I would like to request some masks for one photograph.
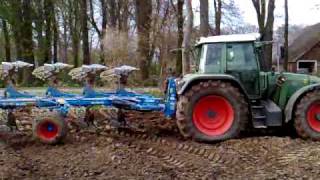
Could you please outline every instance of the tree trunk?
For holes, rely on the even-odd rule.
[[[101,0],[102,16],[101,32],[100,43],[100,63],[104,64],[105,62],[105,48],[104,41],[106,33],[107,19],[107,2],[105,0]]]
[[[118,19],[119,29],[119,31],[124,32],[128,32],[128,23],[130,14],[129,9],[130,4],[129,4],[128,0],[119,0],[118,2],[118,6],[120,15]]]
[[[83,64],[90,64],[91,62],[90,54],[89,43],[88,25],[87,22],[88,22],[87,7],[87,0],[81,0],[80,6],[81,14],[81,26],[82,42],[83,60]]]
[[[22,27],[23,27],[21,31],[22,31],[22,40],[23,54],[23,58],[24,58],[26,62],[33,63],[34,63],[33,44],[33,36],[32,29],[33,31],[32,24],[32,9],[30,0],[23,0],[22,8],[23,10],[23,20]]]
[[[53,11],[54,6],[52,0],[45,0],[44,3],[44,14],[46,22],[45,31],[45,41],[44,58],[44,63],[50,63],[52,58],[52,53],[51,49],[52,41],[52,24],[54,16]]]
[[[116,2],[113,0],[109,1],[107,1],[109,4],[108,3],[109,7],[109,16],[110,20],[109,23],[110,21],[109,28],[110,26],[113,30],[116,29],[117,23],[116,5]]]
[[[183,29],[184,22],[183,11],[184,0],[178,0],[177,5],[177,18],[178,36],[178,49],[179,49],[177,53],[176,62],[176,73],[178,76],[182,74],[182,48],[183,38],[184,34]]]
[[[37,33],[36,40],[37,38],[37,45],[36,54],[37,60],[35,65],[37,66],[43,64],[45,57],[44,53],[45,49],[44,44],[43,30],[44,22],[44,10],[43,1],[41,0],[36,0],[35,2],[36,6],[35,11],[34,9],[36,15],[36,19],[34,20],[36,33]]]
[[[257,15],[258,23],[259,27],[259,31],[262,37],[261,40],[267,42],[263,49],[261,62],[260,63],[262,67],[262,70],[270,70],[272,65],[272,48],[273,32],[274,18],[275,0],[269,0],[267,15],[265,9],[266,5],[266,1],[264,0],[252,0],[252,2],[256,11]]]
[[[80,19],[76,17],[79,17],[79,1],[73,2],[73,0],[68,0],[68,9],[69,13],[68,20],[71,38],[72,42],[72,46],[73,62],[74,67],[79,67],[79,57],[80,41],[79,20]]]
[[[74,35],[72,38],[72,47],[73,59],[73,63],[74,67],[79,67],[79,56],[80,42],[78,37]]]
[[[285,0],[285,19],[284,36],[284,41],[285,39],[284,46],[284,68],[287,72],[288,68],[288,60],[289,56],[288,45],[288,37],[289,21],[288,4],[288,0]]]
[[[32,24],[32,9],[30,0],[23,0],[22,3],[23,20],[22,27],[23,27],[21,31],[22,31],[22,42],[23,52],[22,56],[24,61],[33,64],[34,62],[33,43],[33,34],[32,29],[33,31]],[[30,76],[30,70],[28,69],[23,72],[23,84],[30,84],[32,81],[32,76]]]
[[[200,0],[200,32],[201,36],[206,37],[207,37],[209,32],[209,28],[208,11],[209,7],[208,4],[208,0]]]
[[[183,52],[183,74],[187,74],[190,73],[190,63],[191,43],[191,37],[193,25],[193,13],[191,0],[186,0],[187,18],[187,19],[184,36],[183,47],[184,47]]]
[[[54,63],[58,62],[58,47],[59,35],[58,26],[57,22],[56,17],[53,17],[53,61]]]
[[[271,41],[273,40],[273,32],[274,18],[275,0],[269,0],[268,7],[268,15],[263,36],[263,41],[271,42],[266,45],[265,44],[264,53],[264,59],[266,66],[267,69],[270,70],[272,66],[272,49],[273,45]]]
[[[22,52],[23,50],[21,42],[22,41],[21,38],[21,34],[16,28],[18,27],[14,27],[13,29],[14,41],[16,53],[17,58],[15,59],[20,59],[24,58],[22,56],[23,53]]]
[[[139,64],[141,75],[141,80],[145,80],[149,78],[149,67],[150,63],[148,57],[151,57],[149,53],[150,53],[150,33],[151,25],[152,5],[152,1],[148,0],[135,0],[136,8],[136,17],[138,37],[138,52]]]
[[[68,39],[67,30],[68,32],[67,25],[67,20],[65,16],[63,16],[63,55],[62,59],[63,63],[68,63]]]
[[[214,0],[215,17],[215,35],[220,35],[221,33],[221,24],[222,8],[222,1],[220,0]]]
[[[38,65],[43,64],[43,62],[45,58],[44,52],[45,48],[44,46],[43,29],[43,22],[40,23],[40,21],[36,21],[35,26],[35,27],[37,34],[37,38],[36,36],[37,40],[37,59]]]
[[[14,15],[12,23],[12,28],[14,39],[15,48],[16,54],[17,59],[22,59],[23,57],[22,37],[23,21],[22,5],[21,1],[12,1],[14,9],[13,13]]]
[[[3,31],[5,42],[5,60],[8,62],[12,61],[11,60],[11,46],[9,33],[7,25],[7,22],[4,20],[2,20],[2,25]]]

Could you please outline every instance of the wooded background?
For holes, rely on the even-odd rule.
[[[195,41],[201,36],[256,32],[261,32],[263,41],[272,41],[274,36],[273,32],[275,0],[252,0],[253,7],[256,11],[258,22],[257,26],[246,24],[241,16],[241,12],[233,0],[199,0],[200,7],[192,7],[192,0],[1,0],[0,9],[1,28],[0,41],[0,61],[22,60],[39,66],[45,63],[62,62],[72,64],[76,67],[85,64],[98,63],[113,66],[124,64],[134,65],[140,67],[140,80],[146,80],[164,76],[168,67],[172,68],[177,75],[190,72],[193,62],[190,52]],[[272,45],[265,46],[263,68],[270,69],[272,62]],[[276,32],[288,44],[288,18],[285,18],[286,22],[284,27]],[[195,26],[194,21],[194,13],[200,13],[200,26]],[[31,74],[24,74],[22,82],[30,83]],[[209,7],[209,3],[213,3],[213,7]]]

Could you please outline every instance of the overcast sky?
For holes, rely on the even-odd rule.
[[[320,0],[288,0],[289,6],[289,23],[292,24],[302,25],[306,26],[307,25],[311,25],[316,23],[320,23]],[[257,19],[255,10],[252,4],[252,0],[234,0],[242,13],[244,21],[253,25],[257,25]],[[275,19],[275,28],[283,24],[284,24],[284,0],[276,0]],[[193,7],[199,11],[199,0],[195,0],[193,3]],[[195,17],[195,24],[200,24],[199,14],[200,13],[196,12]],[[210,3],[209,7],[213,8],[213,1],[209,0]],[[211,12],[213,9],[210,9]]]
[[[320,21],[320,0],[288,0],[289,6],[289,23],[292,24],[310,25],[312,24],[319,23]],[[252,0],[236,0],[235,2],[237,3],[243,13],[244,20],[249,23],[252,24],[257,24],[257,20],[256,16],[255,11],[252,4]],[[276,6],[275,15],[277,16],[275,21],[275,25],[278,26],[282,24],[283,24],[284,8],[284,0],[276,0]]]

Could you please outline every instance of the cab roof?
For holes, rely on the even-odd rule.
[[[206,37],[202,37],[201,36],[200,41],[198,41],[196,45],[206,44],[211,43],[230,42],[245,42],[256,41],[260,39],[261,35],[258,33],[253,33],[249,34],[240,34],[226,35],[214,36]]]

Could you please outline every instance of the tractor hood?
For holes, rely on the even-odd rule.
[[[316,83],[320,83],[320,78],[316,76],[303,74],[290,73],[286,72],[287,73],[282,73],[283,76],[287,78],[285,79],[291,82],[301,82],[305,85],[316,84]]]
[[[288,101],[295,93],[303,88],[307,88],[312,85],[320,85],[320,79],[319,77],[310,75],[302,74],[290,73],[286,72],[284,73],[275,73],[275,75],[269,74],[269,87],[272,87],[276,85],[276,83],[279,88],[274,93],[273,100],[278,104],[281,109],[284,109]],[[268,88],[271,89],[273,88]]]

